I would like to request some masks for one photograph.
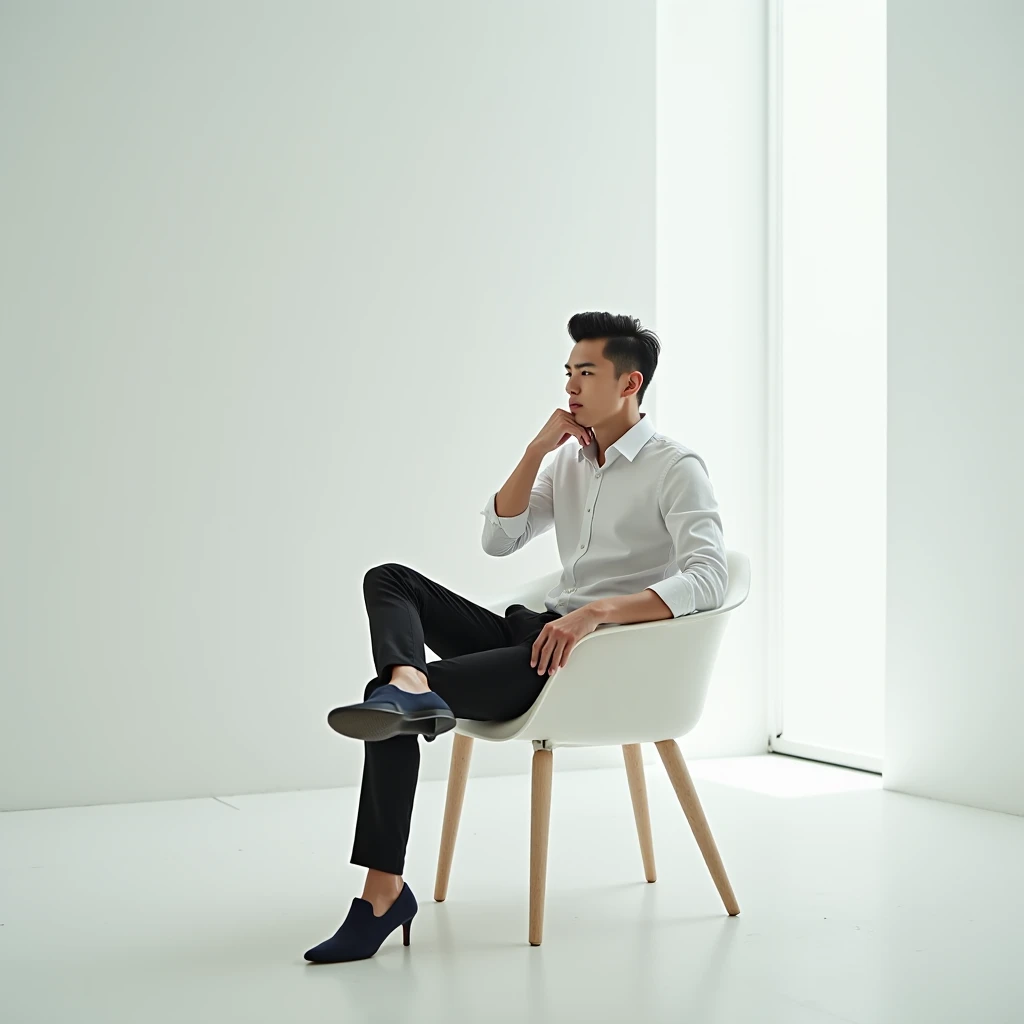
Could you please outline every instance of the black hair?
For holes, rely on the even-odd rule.
[[[655,372],[661,347],[658,337],[652,330],[643,328],[638,319],[629,316],[600,312],[586,312],[573,315],[568,322],[568,331],[573,341],[607,339],[603,351],[604,357],[613,363],[616,378],[635,370],[642,374],[643,381],[637,393],[638,408],[642,402],[644,394]]]

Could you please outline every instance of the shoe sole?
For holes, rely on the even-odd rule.
[[[380,708],[365,708],[351,706],[333,709],[328,716],[328,725],[337,732],[349,737],[372,742],[385,740],[400,735],[423,735],[428,741],[456,727],[456,720],[453,713],[432,709],[407,714]]]

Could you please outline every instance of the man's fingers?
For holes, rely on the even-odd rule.
[[[552,659],[555,643],[553,639],[549,638],[542,653],[538,674],[542,675],[546,673],[550,664],[552,663]]]
[[[561,667],[562,652],[567,641],[563,639],[558,641],[552,654],[549,672],[554,672],[556,669]]]
[[[547,623],[541,633],[535,641],[531,650],[531,667],[536,667],[539,674],[543,674],[547,671],[552,671],[564,667],[569,655],[574,648],[576,641],[570,635],[558,635]]]
[[[566,422],[571,433],[577,437],[581,444],[585,446],[590,443],[589,438],[589,432],[577,423],[572,413],[562,409],[566,418]]]
[[[550,638],[548,638],[543,645],[538,660],[538,675],[542,675],[545,671],[548,662],[549,654]]]
[[[531,658],[531,667],[536,667],[538,662],[546,635],[546,625],[532,645]]]
[[[549,632],[542,649],[539,660],[538,674],[542,676],[547,669],[551,655],[552,649],[554,643],[554,639]]]

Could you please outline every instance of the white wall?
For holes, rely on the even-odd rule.
[[[711,161],[754,155],[711,198],[736,238],[726,244],[697,196],[684,201],[698,233],[679,250],[681,272],[712,255],[714,268],[673,305],[664,273],[655,316],[655,3],[481,3],[252,5],[242,2],[174,6],[104,2],[6,5],[0,14],[0,335],[3,341],[4,606],[1,651],[0,808],[21,808],[338,786],[358,782],[362,750],[325,726],[329,708],[357,699],[373,673],[360,583],[367,567],[400,560],[479,600],[558,565],[553,534],[504,561],[481,552],[479,510],[563,395],[568,316],[586,308],[628,312],[661,329],[667,356],[645,404],[658,424],[705,454],[728,518],[728,542],[751,552],[757,580],[761,486],[758,436],[760,180],[757,128],[760,14],[734,3],[741,39],[717,13],[680,42],[679,57],[697,62],[686,87],[740,77],[716,102],[722,116],[739,97],[743,122],[727,127],[688,95],[690,130]],[[758,608],[753,597],[732,638],[701,731],[686,740],[691,754],[761,751]],[[477,746],[475,773],[528,770],[529,745]],[[622,762],[617,750],[560,752],[561,766]],[[423,746],[423,777],[446,775],[449,745]],[[679,187],[718,185],[722,167],[684,174]],[[741,310],[712,310],[708,288]]]
[[[658,428],[698,450],[706,460],[722,511],[726,545],[746,552],[751,560],[751,594],[731,620],[701,722],[680,744],[688,757],[762,753],[767,747],[765,570],[767,489],[765,324],[766,142],[766,31],[764,5],[746,0],[660,0],[657,11],[658,74],[657,161],[657,322],[664,345],[656,379]]]
[[[370,4],[106,3],[4,6],[0,28],[1,175],[5,561],[0,807],[16,808],[334,786],[358,781],[362,748],[328,730],[327,710],[358,698],[373,673],[361,587],[366,568],[401,560],[465,593],[486,594],[557,565],[553,535],[515,559],[493,560],[480,549],[481,508],[563,395],[568,316],[581,309],[622,309],[651,322],[654,310],[654,3],[619,2]],[[479,751],[477,772],[529,766],[529,745]],[[425,750],[424,775],[447,772],[447,744]]]
[[[884,776],[886,788],[1024,815],[1024,648],[1020,583],[1023,574],[1021,440],[1024,435],[1024,307],[1021,303],[1024,157],[1024,7],[1014,0],[890,0],[888,25],[889,139],[889,241],[887,721]]]

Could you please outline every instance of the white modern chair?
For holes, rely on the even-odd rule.
[[[740,911],[677,741],[697,724],[704,706],[715,661],[730,614],[745,601],[749,591],[750,568],[748,556],[736,551],[727,551],[729,579],[725,600],[719,608],[675,618],[628,624],[604,624],[578,642],[565,665],[550,678],[532,707],[519,718],[501,723],[459,719],[455,728],[434,896],[440,902],[446,897],[474,738],[500,742],[516,739],[533,741],[529,942],[536,947],[542,940],[554,747],[564,746],[622,745],[647,882],[656,880],[647,794],[640,743],[654,741],[691,829],[729,915]],[[542,612],[545,597],[561,577],[557,571],[531,581],[515,593],[484,605],[500,615],[515,602]]]

